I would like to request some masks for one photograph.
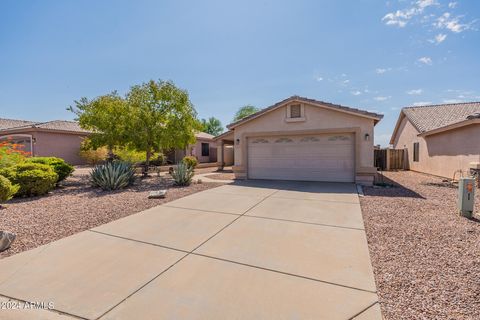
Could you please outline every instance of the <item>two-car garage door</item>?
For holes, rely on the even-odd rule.
[[[320,181],[353,182],[355,157],[354,148],[354,134],[319,134],[315,135],[269,136],[248,138],[248,178],[253,179],[302,180],[309,181]]]

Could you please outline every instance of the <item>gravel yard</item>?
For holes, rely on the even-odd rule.
[[[165,178],[161,179],[155,175],[143,180],[138,179],[134,186],[125,189],[112,192],[107,192],[90,187],[87,174],[89,170],[79,170],[74,175],[66,180],[62,187],[58,188],[48,195],[41,197],[14,199],[8,202],[5,209],[0,209],[0,230],[6,230],[16,233],[17,237],[11,248],[0,253],[0,258],[6,257],[97,226],[185,196],[197,192],[218,186],[223,183],[193,184],[187,187],[175,187],[172,180]],[[168,188],[166,199],[147,199],[149,191]]]
[[[210,179],[219,180],[234,180],[235,178],[235,176],[233,172],[227,172],[223,173],[216,173],[205,176]]]
[[[406,172],[385,172],[386,181],[398,184],[396,188],[364,188],[365,196],[361,198],[361,203],[381,306],[385,319],[480,319],[480,220],[469,220],[458,215],[456,211],[456,201],[457,189],[444,184],[440,178],[408,171]],[[480,190],[476,189],[476,218],[480,216]]]

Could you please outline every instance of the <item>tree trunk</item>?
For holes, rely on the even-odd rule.
[[[107,149],[108,149],[107,154],[107,162],[113,162],[114,158],[113,148],[112,146],[108,146]]]
[[[145,165],[143,173],[143,176],[148,176],[149,167],[151,155],[151,152],[149,148],[146,152],[146,158]]]

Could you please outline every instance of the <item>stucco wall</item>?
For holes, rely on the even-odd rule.
[[[349,128],[360,128],[358,139],[358,144],[359,150],[355,153],[359,155],[357,170],[361,167],[373,168],[373,140],[374,120],[349,114],[342,112],[326,109],[312,105],[304,104],[305,108],[305,116],[306,120],[301,122],[286,122],[287,107],[283,106],[246,123],[234,128],[235,142],[234,159],[237,170],[245,170],[244,158],[242,154],[242,143],[246,143],[246,141],[242,141],[242,137],[251,133],[260,132],[268,132],[283,131],[287,133],[290,131],[315,130]],[[367,133],[370,138],[367,142],[364,138]],[[238,144],[237,139],[242,142]]]
[[[67,162],[74,165],[85,164],[85,162],[79,155],[81,143],[85,136],[74,134],[43,132],[34,131],[30,133],[36,141],[33,146],[34,156],[53,156],[61,158]]]
[[[469,162],[480,162],[480,125],[472,125],[424,137],[418,137],[418,132],[413,126],[407,118],[404,118],[400,125],[393,147],[397,149],[406,148],[408,156],[408,162],[410,170],[427,173],[448,178],[453,178],[454,171],[458,170],[469,171]],[[413,162],[413,142],[419,142],[419,162]]]
[[[197,137],[197,140],[195,144],[190,147],[191,156],[192,155],[196,156],[198,160],[200,163],[215,162],[217,161],[216,156],[217,152],[216,151],[216,142],[210,140],[204,139],[198,139]],[[209,145],[209,156],[202,156],[202,151],[201,144],[204,143],[208,143]]]

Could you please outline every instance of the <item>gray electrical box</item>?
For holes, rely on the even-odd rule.
[[[475,189],[475,178],[460,178],[459,185],[458,204],[458,208],[460,215],[471,219],[474,209]]]

